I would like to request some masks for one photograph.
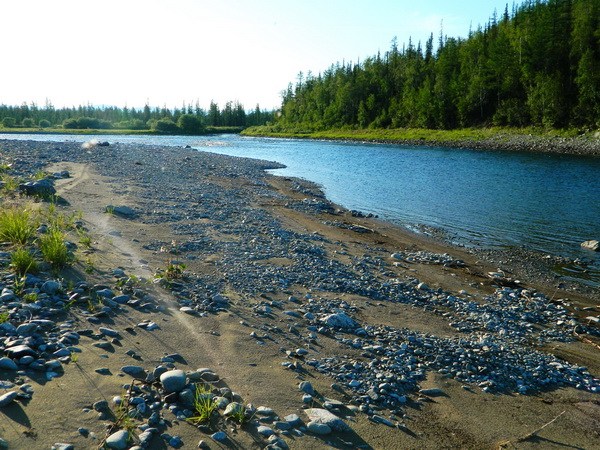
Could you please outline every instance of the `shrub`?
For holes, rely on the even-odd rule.
[[[0,211],[0,240],[23,245],[27,243],[32,237],[35,231],[29,214],[26,210],[22,210],[15,208],[8,208]]]
[[[22,126],[26,128],[32,128],[34,125],[34,120],[30,118],[24,118],[22,121]]]
[[[80,117],[78,118],[71,118],[63,120],[63,128],[68,129],[108,129],[112,128],[112,123],[108,121],[100,119],[89,117]]]
[[[39,125],[40,128],[48,128],[52,125],[51,124],[48,120],[42,119],[44,120],[40,120]]]
[[[10,266],[18,276],[24,276],[27,272],[34,273],[38,271],[37,263],[34,258],[30,251],[24,248],[17,248],[11,255],[11,259]]]
[[[152,129],[160,133],[176,133],[180,131],[176,124],[170,119],[163,118],[158,120],[152,124]]]
[[[51,264],[54,269],[57,270],[64,267],[69,264],[70,259],[63,232],[56,228],[51,228],[48,232],[40,237],[39,244],[40,250],[45,261]]]
[[[7,128],[14,128],[16,124],[16,120],[14,118],[10,117],[4,117],[2,120],[2,125]]]
[[[178,117],[177,125],[183,133],[188,134],[195,134],[199,133],[203,130],[203,126],[201,120],[197,116],[190,114],[184,114]]]

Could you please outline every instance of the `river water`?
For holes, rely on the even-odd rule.
[[[0,135],[0,139],[25,139],[84,142],[93,138],[115,142],[168,145],[180,147],[188,145],[201,151],[276,161],[288,166],[271,172],[277,175],[299,177],[318,183],[330,200],[347,208],[375,214],[381,218],[409,228],[425,225],[442,229],[457,243],[494,247],[520,246],[553,254],[583,259],[591,263],[585,272],[578,266],[571,267],[568,275],[600,283],[600,254],[582,250],[579,243],[591,239],[600,239],[600,158],[576,156],[391,145],[242,137],[235,135],[201,136],[134,136],[14,135]]]

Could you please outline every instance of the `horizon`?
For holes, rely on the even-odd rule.
[[[465,38],[469,32],[487,23],[494,13],[501,14],[508,2],[495,0],[470,0],[459,5],[446,3],[438,0],[415,6],[406,1],[381,0],[374,2],[331,0],[325,4],[312,0],[296,2],[226,0],[221,2],[182,0],[165,4],[157,0],[120,2],[107,0],[100,7],[69,0],[58,0],[52,3],[34,0],[25,4],[18,2],[5,5],[0,20],[0,35],[7,44],[3,63],[14,70],[5,70],[0,77],[0,104],[15,106],[37,104],[40,108],[48,102],[58,109],[92,105],[97,108],[124,107],[140,109],[147,105],[153,108],[180,109],[184,103],[207,109],[212,100],[223,108],[227,102],[239,102],[247,112],[259,105],[261,110],[277,110],[281,104],[281,94],[300,72],[317,74],[338,63],[356,63],[389,49],[395,37],[400,48],[410,40],[424,44],[432,32],[436,42],[441,30],[446,37]],[[28,26],[23,34],[23,19]]]

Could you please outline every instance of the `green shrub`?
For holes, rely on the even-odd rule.
[[[44,120],[40,120],[39,125],[40,128],[48,128],[52,125],[51,124],[48,120],[42,119]]]
[[[2,120],[2,125],[7,128],[14,128],[16,124],[16,120],[14,118],[10,117],[4,117]]]
[[[57,270],[66,266],[70,263],[70,256],[66,244],[64,235],[62,231],[56,228],[51,228],[48,232],[40,237],[39,244],[40,250],[45,261],[51,264],[54,269]]]
[[[35,230],[31,220],[30,215],[26,210],[15,208],[6,208],[0,212],[0,240],[22,245],[26,244],[34,235]]]
[[[197,116],[190,114],[184,114],[178,117],[177,125],[181,131],[186,134],[198,134],[203,130],[203,126],[201,120]]]
[[[22,276],[29,272],[34,273],[38,271],[37,263],[34,258],[34,257],[30,251],[22,247],[15,250],[11,255],[11,259],[10,266],[14,271],[17,275]]]
[[[34,120],[30,118],[24,118],[22,121],[22,126],[26,128],[32,128],[34,125]]]
[[[152,129],[160,133],[176,133],[180,131],[177,125],[170,119],[165,118],[152,123]]]

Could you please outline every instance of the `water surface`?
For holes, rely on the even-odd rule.
[[[580,243],[585,240],[600,239],[600,158],[576,156],[391,145],[242,137],[234,135],[192,137],[180,136],[148,136],[0,135],[0,139],[27,139],[84,142],[93,138],[115,142],[181,146],[189,145],[199,150],[275,161],[285,164],[287,168],[271,171],[278,175],[299,177],[318,183],[329,199],[347,208],[373,213],[384,219],[403,226],[422,224],[443,229],[457,242],[489,246],[522,246],[547,253],[590,260],[593,264],[588,273],[582,273],[576,266],[563,274],[600,281],[600,254],[580,250]]]

